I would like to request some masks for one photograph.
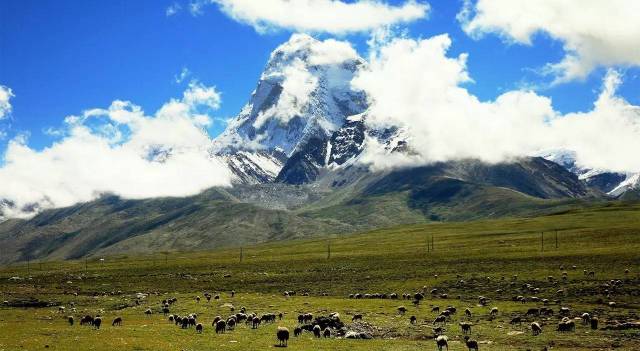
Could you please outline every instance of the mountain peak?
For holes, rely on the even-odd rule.
[[[344,124],[346,117],[363,112],[366,108],[366,98],[363,92],[353,90],[350,83],[353,77],[366,63],[348,43],[331,39],[320,41],[306,34],[293,34],[289,40],[279,46],[272,52],[269,60],[248,103],[244,106],[239,115],[230,121],[228,127],[214,142],[213,152],[217,154],[227,154],[242,150],[283,153],[288,157],[313,138],[327,139],[332,133]]]

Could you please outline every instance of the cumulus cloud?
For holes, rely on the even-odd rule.
[[[210,0],[219,5],[220,9],[229,16],[237,21],[251,25],[260,33],[279,28],[308,32],[323,32],[337,34],[353,32],[367,31],[378,27],[409,22],[426,17],[430,7],[426,2],[420,2],[409,0],[398,6],[393,6],[381,1],[367,0],[361,0],[353,2],[346,2],[338,0],[298,0],[294,1],[282,0]]]
[[[0,120],[6,118],[10,114],[12,110],[12,106],[10,100],[14,95],[11,88],[1,85],[0,86]]]
[[[214,88],[192,83],[180,99],[173,99],[166,103],[152,116],[147,116],[140,107],[127,101],[114,101],[107,109],[90,109],[77,116],[66,117],[61,140],[40,151],[30,148],[25,137],[19,137],[10,141],[4,157],[6,162],[0,170],[0,199],[13,205],[4,207],[4,216],[22,216],[30,214],[24,211],[36,204],[39,208],[60,207],[91,200],[103,194],[114,194],[127,198],[142,198],[164,196],[185,196],[197,193],[208,187],[230,185],[231,175],[226,167],[208,154],[211,140],[203,127],[212,122],[206,113],[220,105],[220,95]]]
[[[372,141],[362,160],[378,168],[424,164],[433,162],[473,158],[492,163],[501,162],[555,148],[575,150],[580,164],[586,167],[597,167],[618,171],[640,171],[640,161],[634,154],[640,147],[640,110],[614,94],[621,77],[614,71],[610,71],[605,80],[602,92],[590,112],[562,115],[553,109],[551,99],[526,90],[508,91],[491,101],[481,101],[463,86],[472,82],[466,67],[467,54],[456,57],[447,56],[451,41],[447,34],[422,40],[394,39],[373,51],[368,68],[362,71],[352,82],[355,88],[366,92],[371,104],[366,121],[373,128],[397,126],[406,133],[413,152],[405,156],[392,155]]]
[[[496,33],[512,42],[530,45],[533,36],[537,33],[545,33],[563,43],[565,55],[561,62],[549,63],[544,70],[556,75],[556,83],[585,78],[597,66],[640,66],[640,51],[636,48],[640,36],[640,23],[637,19],[637,15],[640,11],[640,2],[623,0],[598,1],[570,0],[563,1],[549,0],[530,1],[526,0],[478,0],[474,5],[468,0],[458,16],[465,31],[474,37],[480,37],[488,33]]]

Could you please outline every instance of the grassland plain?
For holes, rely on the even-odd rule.
[[[276,347],[275,326],[287,326],[293,332],[299,313],[308,312],[318,316],[338,311],[347,327],[370,331],[373,340],[315,339],[310,332],[290,339],[288,348],[295,350],[434,350],[432,306],[456,306],[459,310],[444,327],[452,350],[466,350],[458,322],[468,319],[473,324],[470,336],[480,342],[480,350],[539,350],[545,347],[556,350],[640,350],[640,329],[606,330],[617,322],[639,321],[640,307],[640,205],[610,203],[553,215],[527,218],[408,225],[358,234],[321,239],[277,242],[250,247],[198,252],[160,252],[156,255],[130,257],[124,256],[92,257],[86,260],[51,262],[32,262],[0,268],[0,299],[9,303],[0,306],[0,350],[260,350]],[[259,314],[283,312],[283,319],[254,330],[244,324],[224,334],[216,334],[210,324],[214,317],[231,315],[231,306]],[[160,312],[160,301],[175,296],[179,301],[170,307],[172,313],[183,315],[195,312],[205,327],[203,334],[196,334],[194,328],[183,330],[172,324]],[[593,330],[577,321],[576,332],[562,333],[556,331],[559,307],[569,307],[573,318],[587,311],[600,319],[600,329]],[[347,295],[355,293],[414,293],[424,289],[427,297],[417,306],[403,299],[350,299]],[[548,299],[556,315],[549,317],[524,317],[525,311],[542,303],[512,301],[518,295]],[[80,316],[101,314],[105,321],[99,331],[78,324]],[[48,303],[48,307],[32,308],[18,307],[20,302],[31,298]],[[195,302],[195,296],[203,296],[204,292],[220,293],[220,300]],[[527,325],[534,320],[542,323],[543,334],[533,337]],[[111,327],[111,319],[120,315],[125,323],[120,327]],[[512,325],[508,322],[516,315],[523,315],[523,325]],[[364,322],[350,323],[353,313],[363,313]],[[486,306],[480,306],[477,299],[481,294],[492,301]],[[488,311],[493,307],[500,309],[497,317],[491,318]],[[284,290],[295,290],[297,294],[291,297],[282,296]],[[68,326],[67,315],[75,316],[76,325]],[[397,308],[402,305],[408,309],[405,315],[398,315]],[[473,318],[463,317],[465,307],[472,311]],[[409,323],[410,315],[418,317],[416,326]],[[615,287],[610,283],[611,279],[622,280]],[[143,314],[148,307],[154,311],[152,315]],[[67,307],[64,313],[58,311],[58,305]],[[137,293],[146,293],[146,298],[136,298]],[[611,300],[616,302],[616,308],[608,307]],[[562,271],[567,272],[567,280],[562,279]],[[594,270],[594,277],[583,274]],[[73,301],[77,311],[70,310]],[[231,289],[238,293],[231,298]]]

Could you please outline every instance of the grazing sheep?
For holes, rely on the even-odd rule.
[[[162,311],[165,316],[170,312],[169,308],[165,306],[166,307],[163,307]]]
[[[407,310],[407,308],[403,306],[401,306],[397,308],[397,310],[400,315],[404,315]]]
[[[542,329],[539,323],[538,322],[534,322],[529,326],[531,326],[532,334],[535,336],[540,335],[538,334],[542,333]]]
[[[324,338],[330,338],[331,336],[331,329],[328,327],[324,329],[323,334]]]
[[[283,319],[283,314],[281,311],[278,315],[278,319],[281,320]]]
[[[472,318],[472,313],[470,309],[468,308],[465,309],[465,314],[468,318]]]
[[[514,325],[516,324],[521,325],[522,323],[522,318],[519,316],[517,316],[511,319],[510,324]]]
[[[560,310],[559,314],[562,316],[567,316],[569,315],[571,311],[570,308],[566,307],[561,307]]]
[[[573,320],[564,319],[558,323],[558,326],[557,331],[562,332],[568,332],[575,331],[575,324]]]
[[[261,322],[261,319],[259,317],[255,316],[252,320],[252,329],[257,329]]]
[[[294,336],[297,337],[302,334],[302,329],[301,327],[297,327],[295,328],[294,329]]]
[[[229,330],[233,330],[235,327],[236,323],[236,319],[234,318],[229,318],[226,323],[227,323],[227,327]]]
[[[112,322],[112,326],[121,326],[123,321],[122,318],[123,317],[116,317]]]
[[[446,316],[442,315],[440,315],[436,317],[433,322],[433,325],[438,324],[444,324],[446,321]]]
[[[596,317],[592,317],[590,321],[591,329],[593,330],[597,330],[598,328],[598,318]]]
[[[410,324],[416,324],[417,320],[416,316],[411,316],[410,319]]]
[[[277,330],[276,335],[279,342],[279,346],[282,346],[286,348],[289,337],[289,332],[288,328],[284,327],[277,327]]]
[[[471,323],[467,322],[460,322],[459,324],[464,335],[471,332]]]
[[[203,331],[203,325],[200,323],[198,323],[195,328],[196,332],[198,333],[202,333]]]
[[[493,307],[490,311],[490,316],[492,316],[492,317],[497,315],[498,313],[498,309],[497,307]]]
[[[529,308],[525,315],[528,316],[539,316],[540,314],[540,309],[536,308]]]
[[[175,319],[174,315],[170,315],[168,319],[170,323],[174,322],[174,317]]]
[[[304,323],[311,323],[313,320],[313,314],[309,313],[305,313],[303,316],[303,319]]]
[[[434,306],[433,308],[432,306],[431,312],[439,313],[440,309],[439,306]]]
[[[236,292],[234,291],[236,290],[232,290],[231,293],[231,297],[233,298],[234,297]]]
[[[151,315],[153,313],[151,309],[149,308],[147,309],[146,309],[144,313],[146,313],[144,314],[148,316]]]
[[[100,328],[102,321],[101,317],[97,317],[93,319],[92,325],[93,325],[95,329],[100,329]]]
[[[212,323],[212,327],[215,327],[216,323],[222,319],[222,317],[220,316],[216,316],[213,321]]]
[[[83,317],[80,322],[80,325],[92,325],[94,318],[88,315],[87,315]]]
[[[68,322],[70,326],[73,326],[74,322],[74,317],[72,316],[68,316]]]
[[[469,335],[464,337],[465,343],[469,351],[473,350],[477,351],[479,350],[478,343],[476,340],[470,339]]]
[[[226,323],[224,320],[220,320],[216,323],[215,330],[216,334],[223,333],[225,333],[226,329]]]
[[[591,318],[589,314],[590,313],[583,313],[581,317],[583,325],[584,324],[589,324]]]
[[[361,314],[354,314],[352,318],[352,322],[358,320],[362,321],[363,317],[363,315]]]
[[[445,348],[448,350],[448,337],[445,335],[440,335],[435,338],[437,349],[440,351],[442,351],[444,347]]]
[[[187,329],[189,326],[189,318],[187,317],[183,317],[181,320],[181,328],[183,329]]]
[[[321,328],[320,326],[316,324],[313,328],[313,333],[316,338],[320,338],[321,336]]]
[[[196,300],[197,303],[199,303],[201,299],[200,296],[196,296],[195,300]]]
[[[613,309],[614,308],[616,307],[616,302],[612,302],[614,301],[610,302],[609,301],[608,306]]]

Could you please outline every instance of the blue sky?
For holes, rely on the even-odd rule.
[[[291,35],[290,29],[276,29],[262,35],[248,25],[234,21],[212,4],[203,7],[199,16],[193,16],[188,10],[190,2],[184,1],[74,1],[0,1],[0,84],[11,88],[15,96],[11,101],[13,109],[10,119],[0,121],[7,135],[0,142],[0,152],[4,152],[9,139],[28,132],[30,148],[39,149],[50,145],[56,138],[43,132],[48,128],[60,126],[64,117],[91,108],[106,108],[114,99],[129,100],[151,113],[172,97],[180,97],[190,79],[196,79],[206,85],[214,85],[222,94],[222,106],[215,114],[219,119],[234,116],[247,100],[271,51]],[[473,39],[463,31],[456,17],[463,4],[457,1],[430,1],[431,9],[428,17],[402,26],[412,38],[426,38],[447,32],[453,41],[449,54],[469,53],[468,69],[475,83],[466,83],[468,90],[482,99],[493,99],[502,92],[530,84],[547,84],[550,79],[534,72],[547,63],[560,61],[564,54],[562,44],[545,34],[534,35],[533,45],[507,44],[498,35],[488,35],[479,39]],[[599,91],[605,70],[599,67],[583,81],[574,81],[539,90],[539,94],[551,97],[555,109],[563,113],[590,109]],[[627,68],[619,94],[635,105],[640,101],[638,69]],[[366,56],[368,33],[338,36],[352,42],[361,55]],[[217,121],[209,127],[209,135],[216,136],[224,127],[224,123]],[[184,67],[192,73],[183,83],[176,83],[175,78]],[[167,17],[166,9],[177,3],[182,9],[175,14]],[[314,33],[315,37],[326,38],[331,34]]]

